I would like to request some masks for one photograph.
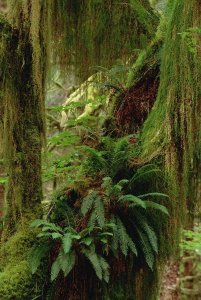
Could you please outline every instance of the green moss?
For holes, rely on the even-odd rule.
[[[39,214],[42,197],[41,170],[41,159],[42,137],[45,131],[44,104],[45,82],[46,70],[45,65],[41,64],[45,54],[43,49],[43,55],[36,50],[32,45],[32,41],[29,40],[28,29],[23,27],[13,29],[12,25],[7,22],[2,25],[0,45],[3,47],[0,63],[6,61],[5,67],[2,71],[2,75],[0,78],[0,84],[3,91],[3,95],[1,99],[4,110],[3,117],[4,122],[3,127],[3,141],[7,172],[9,176],[6,195],[6,209],[5,230],[14,228],[18,220],[22,218]],[[33,35],[32,39],[35,40],[37,28]],[[37,78],[36,74],[41,74]]]
[[[153,35],[158,23],[158,17],[154,12],[151,7],[148,0],[128,0],[123,3],[119,0],[100,1],[88,0],[67,0],[41,1],[19,0],[17,3],[13,0],[9,0],[10,6],[9,19],[12,24],[21,31],[30,31],[29,37],[33,48],[33,70],[36,84],[41,88],[41,68],[47,67],[47,60],[50,56],[50,51],[55,54],[51,58],[55,58],[54,62],[59,63],[62,70],[70,70],[73,66],[78,75],[85,80],[95,72],[89,68],[99,65],[109,67],[115,63],[116,59],[123,58],[125,62],[133,53],[133,49],[138,48],[143,48]],[[51,48],[52,42],[54,46]]]
[[[40,275],[33,276],[30,269],[29,262],[29,254],[31,249],[33,245],[36,240],[36,232],[29,227],[28,223],[24,219],[24,224],[22,223],[18,227],[16,233],[10,237],[7,241],[5,241],[1,244],[0,253],[0,299],[5,300],[9,300],[13,299],[17,300],[28,299],[32,299],[36,296],[39,295],[42,289],[43,280],[42,277],[44,272]]]
[[[200,116],[201,111],[199,103],[200,101],[200,81],[201,77],[200,58],[200,53],[196,44],[194,49],[189,48],[189,40],[186,40],[182,33],[187,32],[189,28],[200,28],[201,24],[200,19],[200,7],[196,0],[190,1],[176,1],[171,3],[172,11],[162,54],[162,60],[160,80],[160,84],[157,99],[151,113],[144,126],[141,137],[142,145],[142,155],[145,159],[151,157],[156,156],[163,151],[165,155],[165,169],[172,179],[170,183],[170,188],[176,196],[175,200],[179,202],[180,209],[183,208],[183,217],[186,212],[186,207],[188,207],[192,218],[196,205],[196,197],[197,183],[196,177],[199,171],[201,160],[200,148],[201,143]],[[191,38],[198,43],[199,37],[196,31],[192,31]],[[180,18],[176,17],[180,14]]]
[[[8,264],[6,269],[2,272],[0,272],[0,283],[1,281],[0,290],[0,298],[3,300],[17,299],[15,300],[29,299],[33,296],[32,275],[31,275],[27,261],[20,261],[15,265],[10,265]]]

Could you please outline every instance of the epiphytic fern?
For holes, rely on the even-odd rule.
[[[93,245],[88,249],[83,249],[82,252],[85,256],[90,262],[98,278],[107,282],[109,281],[109,265],[104,258],[96,253],[94,245]]]
[[[96,191],[93,191],[90,193],[83,199],[81,207],[81,211],[84,216],[91,210],[92,210],[90,217],[90,222],[91,226],[94,226],[96,222],[100,227],[104,227],[105,223],[105,210],[103,200],[98,194]]]

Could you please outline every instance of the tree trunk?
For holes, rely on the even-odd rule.
[[[34,81],[33,72],[33,55],[32,46],[29,42],[27,32],[22,32],[19,37],[19,31],[12,28],[6,21],[1,23],[2,48],[4,46],[4,54],[1,65],[6,61],[1,78],[1,86],[4,92],[3,98],[4,114],[4,141],[5,147],[6,165],[8,176],[8,180],[6,196],[6,207],[5,228],[10,229],[12,231],[19,220],[34,218],[40,212],[40,205],[42,198],[41,171],[41,155],[43,124],[43,117],[41,109],[40,94],[38,87]]]
[[[153,108],[144,126],[141,138],[143,142],[143,157],[147,159],[165,153],[165,168],[169,176],[170,188],[174,199],[176,194],[175,209],[175,218],[172,223],[178,224],[179,216],[184,220],[187,209],[191,220],[194,215],[197,199],[197,180],[200,169],[200,160],[201,128],[200,123],[201,107],[200,103],[201,91],[200,85],[201,73],[200,63],[201,51],[199,45],[200,37],[198,31],[201,25],[200,15],[201,11],[199,0],[183,1],[176,0],[173,5],[172,14],[169,23],[162,56],[160,80],[160,84],[157,99]]]

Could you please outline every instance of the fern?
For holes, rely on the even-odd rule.
[[[56,225],[55,223],[51,223],[47,221],[41,219],[37,219],[33,221],[30,226],[32,227],[36,227],[37,228],[43,226],[42,229],[42,231],[52,231],[61,232],[62,234],[62,229],[61,227]]]
[[[95,272],[97,277],[101,280],[103,280],[107,282],[108,284],[109,278],[109,265],[106,260],[95,252],[95,248],[96,247],[92,246],[88,249],[83,249],[82,252],[85,256],[90,262]]]
[[[134,182],[142,180],[143,181],[152,179],[153,175],[156,175],[157,173],[161,173],[161,171],[156,165],[152,164],[147,164],[147,165],[140,167],[131,179],[130,182],[131,186]]]
[[[102,266],[100,262],[100,260],[98,256],[95,251],[96,250],[91,250],[94,248],[92,247],[89,249],[83,249],[82,252],[85,256],[90,262],[91,263],[96,274],[99,279],[102,280],[103,278]]]
[[[90,215],[89,222],[88,220],[88,225],[93,231],[94,226],[95,228],[97,218],[96,213],[97,212],[93,210]]]
[[[71,251],[72,243],[72,235],[70,233],[66,233],[63,237],[62,240],[64,252],[65,254],[69,253],[70,249]]]
[[[90,193],[83,199],[81,207],[81,213],[84,215],[86,215],[88,212],[92,207],[94,203],[95,198],[96,200],[97,193],[94,191],[93,191]]]
[[[90,173],[90,172],[94,174],[95,173],[104,169],[105,171],[106,165],[106,161],[103,156],[104,152],[103,151],[99,151],[93,148],[92,148],[85,146],[81,148],[84,150],[88,157],[86,161],[85,159],[84,167],[86,170],[86,171]]]
[[[153,196],[154,197],[163,197],[168,198],[170,197],[166,194],[157,192],[150,192],[152,193],[141,194],[143,195],[139,195],[137,196],[141,198]]]
[[[116,223],[116,217],[115,219],[114,215],[112,215],[111,218],[110,222],[113,224],[114,224],[116,225],[112,227],[113,235],[111,245],[111,247],[115,255],[116,255],[118,249],[119,241],[119,236]]]
[[[101,186],[103,188],[107,191],[110,191],[111,190],[112,182],[112,178],[110,177],[104,177],[102,180],[103,182]]]
[[[94,203],[94,208],[96,215],[97,222],[100,227],[104,227],[105,223],[105,216],[104,205],[102,199],[100,197],[96,197],[95,204]]]
[[[70,252],[66,254],[62,249],[56,259],[52,265],[51,270],[51,281],[54,281],[57,277],[58,276],[60,271],[62,270],[63,271],[65,278],[73,268],[75,264],[75,254],[74,252]]]
[[[142,201],[139,197],[129,194],[131,195],[127,194],[129,195],[124,195],[119,198],[119,201],[122,202],[127,202],[133,204],[135,206],[139,206],[144,209],[146,209],[146,205],[143,200]]]
[[[61,271],[61,268],[60,259],[58,255],[57,257],[53,264],[52,263],[51,272],[51,281],[54,281],[57,277],[60,271]]]
[[[126,256],[128,252],[128,244],[127,233],[125,228],[123,224],[119,218],[116,219],[117,225],[119,236],[119,240],[120,248],[123,254]]]
[[[111,177],[114,178],[121,169],[124,168],[127,160],[127,152],[128,142],[126,138],[118,140],[115,144],[112,153],[111,151],[109,169],[108,171]]]
[[[103,257],[99,256],[99,261],[102,268],[102,273],[104,281],[107,283],[109,282],[109,265],[105,259]]]
[[[75,264],[75,252],[73,251],[67,253],[62,249],[59,254],[58,257],[59,262],[61,269],[63,272],[65,277],[70,273],[73,268]]]
[[[47,225],[50,223],[42,219],[35,219],[31,224],[30,226],[33,227],[40,227],[42,225]]]
[[[136,229],[139,236],[140,237],[139,242],[141,244],[141,248],[143,252],[145,260],[147,264],[150,268],[152,270],[153,270],[154,262],[155,262],[155,258],[153,250],[146,235],[137,227],[137,229]]]
[[[134,243],[131,238],[128,234],[126,229],[121,220],[117,217],[116,220],[118,233],[119,235],[119,242],[120,248],[122,252],[126,257],[127,255],[129,250],[135,255],[137,255],[137,250]]]
[[[151,245],[154,252],[158,253],[158,242],[157,237],[154,231],[148,223],[147,218],[139,212],[135,212],[134,216],[137,223],[136,222],[136,227],[140,228],[140,230],[142,230],[147,237],[149,241],[150,245]]]
[[[159,211],[163,213],[164,214],[169,215],[169,213],[166,207],[162,205],[152,201],[145,201],[145,204],[147,208],[154,209]]]
[[[97,223],[100,227],[104,227],[105,223],[105,212],[103,200],[95,191],[92,191],[89,195],[84,198],[81,207],[81,211],[83,215],[85,215],[92,209],[89,220],[88,225],[93,228],[96,224]]]
[[[128,185],[129,181],[128,179],[123,179],[119,181],[118,184],[119,185],[123,188],[124,186]]]
[[[34,274],[37,270],[40,264],[42,259],[47,256],[47,255],[50,250],[51,246],[50,242],[44,242],[43,244],[35,246],[31,252],[30,257],[30,265],[32,274]]]

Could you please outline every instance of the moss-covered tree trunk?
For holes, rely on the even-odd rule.
[[[201,117],[201,108],[200,104],[201,92],[200,84],[201,76],[201,72],[200,63],[201,53],[199,45],[200,41],[199,29],[201,25],[200,10],[200,4],[198,0],[187,1],[183,0],[181,1],[172,1],[172,12],[167,31],[162,57],[160,81],[160,85],[156,102],[148,119],[145,124],[142,135],[143,145],[143,154],[144,158],[156,156],[162,152],[165,154],[165,168],[172,178],[172,188],[174,188],[173,194],[178,196],[175,203],[179,210],[180,214],[182,209],[185,215],[188,209],[191,220],[194,214],[197,200],[196,196],[198,175],[200,170]]]
[[[3,74],[1,74],[1,87],[3,91],[2,99],[4,108],[4,123],[3,127],[4,137],[4,148],[6,159],[6,165],[8,176],[8,180],[6,196],[6,207],[5,228],[14,229],[16,224],[20,219],[33,218],[39,213],[42,196],[41,173],[41,159],[42,133],[44,130],[41,99],[41,95],[33,75],[33,53],[32,46],[29,40],[28,32],[24,31],[20,32],[5,21],[5,20],[1,22],[1,46],[2,54],[1,63]]]

